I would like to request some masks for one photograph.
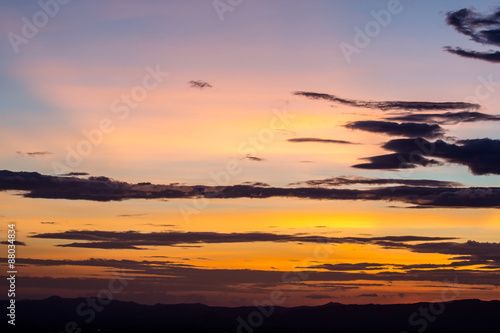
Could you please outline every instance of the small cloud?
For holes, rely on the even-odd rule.
[[[39,222],[42,224],[47,224],[51,225],[56,224],[56,222],[48,221]]]
[[[22,156],[26,155],[30,157],[42,157],[48,155],[53,154],[52,152],[44,151],[26,152],[17,151],[16,153]]]
[[[314,138],[291,138],[293,139],[288,139],[289,142],[297,142],[295,143],[302,142],[309,142],[324,143],[343,144],[355,144],[352,142],[341,140],[326,139]]]
[[[249,160],[259,162],[264,161],[265,159],[249,155],[246,155],[246,158]]]
[[[14,241],[14,245],[21,246],[26,246],[26,243],[19,241]],[[12,243],[7,241],[1,241],[0,244],[11,245],[12,245]]]
[[[243,182],[242,185],[257,187],[270,187],[270,185],[266,183],[260,182]]]
[[[378,295],[374,293],[369,293],[371,294],[361,294],[355,297],[379,297]]]
[[[141,225],[146,225],[158,227],[177,227],[177,225],[171,224],[160,224],[148,223],[144,223]]]
[[[212,85],[204,81],[198,80],[192,80],[188,82],[192,88],[204,89],[205,88],[212,88]]]
[[[307,298],[316,300],[329,299],[335,299],[339,297],[335,296],[327,295],[322,295],[315,294],[311,295],[308,295],[304,297]]]
[[[149,214],[147,213],[139,213],[135,214],[121,214],[116,216],[121,217],[125,217],[130,218],[141,217]]]
[[[86,172],[70,172],[70,173],[59,175],[57,176],[86,176],[90,174]]]

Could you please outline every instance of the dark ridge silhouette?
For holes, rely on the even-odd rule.
[[[444,303],[425,303],[382,305],[345,305],[338,303],[330,303],[320,306],[314,306],[261,308],[262,311],[253,306],[231,308],[227,307],[212,307],[201,304],[153,305],[141,305],[133,302],[113,301],[103,307],[101,312],[95,311],[95,318],[86,325],[85,320],[90,318],[87,305],[80,313],[86,313],[80,317],[76,310],[80,304],[88,302],[85,298],[65,299],[56,296],[41,300],[22,300],[16,302],[16,332],[65,332],[65,325],[69,322],[76,322],[82,333],[93,332],[118,332],[122,333],[135,332],[200,332],[237,333],[322,332],[375,332],[396,333],[429,332],[497,332],[500,325],[500,301],[461,300]],[[419,314],[423,308],[432,320],[424,320],[425,317]],[[2,299],[0,306],[5,309],[8,301]],[[11,327],[5,319],[2,325]]]

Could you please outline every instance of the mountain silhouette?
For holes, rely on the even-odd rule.
[[[9,331],[24,332],[48,332],[57,333],[76,332],[80,329],[80,333],[95,332],[118,332],[122,333],[135,332],[173,332],[177,333],[204,332],[233,333],[265,333],[294,332],[298,333],[351,332],[421,333],[426,332],[498,332],[500,327],[500,301],[461,300],[443,303],[426,303],[379,305],[374,304],[362,305],[346,305],[338,303],[330,303],[320,306],[280,307],[214,307],[201,304],[143,305],[132,302],[103,300],[104,306],[94,298],[83,298],[67,299],[55,296],[42,300],[21,300],[16,302],[16,324],[15,329],[4,320],[3,325],[9,327]],[[3,299],[0,304],[5,309],[9,302]],[[88,304],[96,304],[94,308]]]

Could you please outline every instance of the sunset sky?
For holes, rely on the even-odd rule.
[[[0,3],[0,96],[0,231],[7,241],[7,224],[17,224],[18,299],[31,298],[96,296],[117,273],[129,279],[127,286],[112,298],[143,303],[198,303],[229,306],[248,305],[269,300],[272,291],[283,291],[285,306],[343,303],[404,303],[441,300],[444,290],[450,298],[500,299],[500,270],[500,122],[500,10],[498,1],[440,1],[380,0],[364,1],[168,0],[87,2],[46,0],[46,7],[35,1],[13,1]]]

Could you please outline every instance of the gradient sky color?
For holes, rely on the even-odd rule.
[[[416,138],[344,127],[357,121],[388,121],[387,117],[465,111],[496,115],[500,101],[498,63],[462,57],[443,50],[448,46],[487,52],[493,45],[480,45],[447,24],[448,14],[469,7],[484,15],[498,11],[498,1],[396,1],[398,10],[370,41],[347,59],[341,50],[342,43],[354,45],[357,32],[376,20],[373,15],[394,5],[395,1],[284,1],[244,0],[220,14],[212,1],[115,1],[57,3],[57,12],[32,36],[13,48],[12,34],[23,36],[23,25],[44,9],[35,1],[3,2],[0,6],[0,72],[0,141],[0,192],[0,230],[6,236],[8,223],[15,223],[19,242],[19,298],[95,296],[116,270],[127,272],[131,283],[115,298],[149,304],[195,302],[213,305],[250,305],[267,299],[272,290],[283,290],[287,299],[285,306],[328,303],[404,303],[436,300],[452,281],[462,298],[499,299],[498,276],[500,266],[498,174],[493,164],[500,159],[497,121],[436,123],[445,133],[439,139],[459,150],[464,140],[487,139],[489,155],[468,152],[452,161],[444,156],[424,156],[439,163],[407,169],[352,167],[371,157],[395,152],[381,147],[390,140]],[[430,180],[461,183],[435,185],[436,191],[452,191],[462,201],[482,195],[495,204],[455,206],[426,196],[379,198],[374,189],[400,187],[413,192],[418,186],[401,183],[360,184],[359,179]],[[352,101],[403,101],[479,103],[480,109],[385,110],[301,95],[294,92],[322,93]],[[316,197],[311,194],[316,189],[367,190],[355,200],[341,200],[336,196]],[[186,194],[151,198],[130,195],[130,183],[143,192],[154,193],[154,183]],[[227,187],[244,184],[243,194],[233,197],[206,195],[216,186]],[[305,182],[343,176],[357,181],[345,186]],[[266,191],[302,188],[307,195],[268,195]],[[482,158],[491,170],[480,174],[471,171]],[[299,276],[300,284],[284,277]],[[86,197],[77,194],[88,185]],[[110,187],[118,197],[110,200]],[[59,184],[57,176],[70,181]]]

